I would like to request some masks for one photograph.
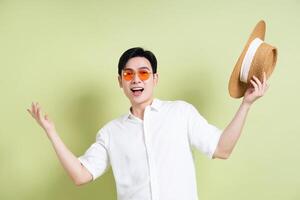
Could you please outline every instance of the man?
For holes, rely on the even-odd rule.
[[[84,154],[78,158],[66,147],[56,132],[54,124],[46,115],[42,117],[40,105],[34,102],[31,109],[26,109],[45,131],[53,146],[62,165],[76,185],[81,185],[99,178],[111,165],[116,183],[118,199],[123,200],[131,199],[154,200],[184,200],[198,200],[194,163],[190,148],[194,147],[211,158],[228,159],[240,135],[248,110],[255,100],[264,95],[268,87],[265,73],[262,84],[256,76],[251,79],[252,87],[247,89],[242,102],[234,118],[223,131],[209,124],[190,103],[182,101],[163,101],[153,97],[153,91],[158,82],[157,62],[153,53],[138,47],[127,50],[120,58],[118,68],[118,80],[120,86],[131,103],[129,113],[109,122],[99,130],[96,140]]]

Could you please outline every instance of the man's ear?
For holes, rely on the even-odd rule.
[[[120,75],[119,74],[118,79],[119,87],[122,88],[123,88],[122,81],[122,79]]]
[[[153,79],[154,77],[154,85],[157,85],[158,81],[158,73],[155,73]]]

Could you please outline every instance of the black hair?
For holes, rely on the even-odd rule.
[[[143,48],[139,47],[135,47],[127,50],[122,54],[119,60],[118,67],[118,74],[121,75],[121,71],[123,70],[127,63],[129,59],[136,57],[143,57],[147,59],[150,62],[152,69],[154,75],[157,71],[157,60],[155,56],[152,52],[148,50],[144,50]]]

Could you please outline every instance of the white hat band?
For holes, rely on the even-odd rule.
[[[240,75],[240,81],[246,83],[247,83],[248,76],[249,70],[250,72],[250,67],[256,52],[258,48],[263,42],[260,38],[255,38],[250,44],[248,49],[244,57],[241,68]]]

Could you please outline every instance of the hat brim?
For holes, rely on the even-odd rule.
[[[257,24],[249,37],[249,38],[242,52],[239,57],[231,74],[231,75],[228,87],[229,91],[231,97],[238,98],[242,97],[247,89],[248,85],[247,84],[240,81],[240,72],[243,60],[250,44],[255,38],[259,38],[264,41],[265,36],[266,26],[265,22],[262,20],[257,23]]]

